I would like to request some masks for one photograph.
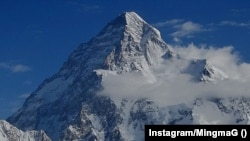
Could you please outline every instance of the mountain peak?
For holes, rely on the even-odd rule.
[[[99,74],[103,75],[102,72],[112,72],[119,74],[125,72],[139,71],[145,74],[152,71],[151,66],[158,65],[165,59],[171,57],[173,53],[168,45],[162,39],[159,31],[150,25],[134,12],[125,12],[106,25],[100,33],[89,41],[81,44],[77,49],[73,51],[58,73],[47,79],[37,88],[25,102],[22,108],[17,111],[13,116],[9,117],[7,121],[24,130],[31,129],[42,129],[46,131],[52,140],[74,140],[78,139],[93,140],[99,138],[99,131],[105,133],[105,137],[99,140],[119,140],[121,136],[117,128],[121,121],[116,115],[114,115],[116,108],[111,99],[99,96],[97,92],[102,89],[102,78]],[[99,124],[103,131],[99,130],[99,127],[93,130],[92,128],[97,121],[91,117],[90,112],[97,117],[103,117],[103,122]]]
[[[125,12],[122,14],[121,15],[123,18],[124,16],[127,23],[128,24],[141,22],[142,23],[146,23],[137,13],[133,12]]]
[[[159,63],[161,58],[165,53],[168,56],[172,54],[167,44],[162,39],[159,31],[155,28],[142,19],[139,15],[134,12],[124,12],[118,16],[104,27],[104,29],[95,37],[90,40],[85,46],[81,47],[83,49],[92,50],[93,52],[79,51],[83,53],[83,58],[92,58],[92,57],[85,57],[93,54],[93,59],[95,56],[99,56],[100,61],[98,61],[99,65],[102,63],[102,69],[106,69],[119,72],[127,72],[132,70],[149,71],[149,66]],[[76,61],[80,62],[79,61],[79,57]],[[102,59],[105,60],[103,64]],[[100,69],[100,66],[99,67],[95,69]],[[96,66],[95,64],[90,66]],[[79,53],[76,54],[79,56]],[[84,54],[86,52],[85,56]]]
[[[119,41],[120,45],[113,49],[106,59],[104,66],[110,70],[114,70],[119,72],[135,70],[144,71],[149,71],[149,66],[159,64],[160,60],[164,54],[172,54],[171,50],[163,40],[161,37],[160,32],[155,28],[142,19],[139,15],[134,12],[125,12],[120,15],[107,26],[103,31],[107,32],[112,28],[113,31],[115,26],[117,29],[114,31],[118,31],[118,29],[122,29],[122,35]],[[116,38],[118,37],[120,36],[116,36]]]
[[[109,30],[110,28],[111,25],[113,29],[115,27],[131,26],[140,25],[147,24],[146,21],[141,18],[137,13],[133,12],[125,12],[119,15],[106,26],[106,28],[104,28],[104,30],[108,28]]]
[[[145,23],[147,22],[143,20],[137,13],[133,12],[125,12],[121,14],[116,17],[113,21],[113,22],[116,21],[116,22],[119,21],[125,25],[136,23]]]
[[[189,66],[186,70],[186,72],[187,72],[194,75],[196,79],[200,81],[211,82],[215,82],[219,80],[222,80],[228,77],[226,74],[219,69],[212,65],[206,60],[208,59],[194,59],[196,60],[192,60]]]
[[[149,24],[136,13],[134,12],[124,12],[118,16],[108,24],[107,25],[102,31],[101,33],[108,32],[109,32],[112,30],[117,32],[118,31],[122,31],[124,34],[124,32],[129,33],[135,36],[142,36],[144,30],[148,30],[149,29],[153,31],[160,39],[161,37],[160,32]]]

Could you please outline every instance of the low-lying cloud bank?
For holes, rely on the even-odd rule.
[[[165,60],[160,64],[162,65],[152,68],[152,74],[143,74],[139,72],[124,73],[116,76],[113,72],[103,77],[102,85],[105,89],[99,93],[101,94],[110,96],[115,99],[132,98],[134,99],[139,98],[146,97],[158,102],[162,106],[172,105],[190,101],[197,97],[208,97],[212,96],[219,97],[239,97],[243,96],[250,97],[250,64],[241,62],[238,54],[233,51],[233,47],[231,46],[221,48],[196,46],[191,44],[186,47],[182,47],[178,46],[174,47],[175,51],[178,55],[178,58],[169,60]],[[228,78],[215,83],[211,82],[198,82],[192,81],[192,75],[188,73],[183,73],[183,70],[188,66],[188,62],[195,59],[207,59],[207,62],[227,74]]]

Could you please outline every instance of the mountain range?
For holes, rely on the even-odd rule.
[[[154,85],[157,88],[158,81],[162,81],[161,87],[174,78],[178,79],[187,78],[190,84],[195,84],[204,85],[208,84],[215,85],[220,82],[225,81],[231,77],[218,67],[214,65],[205,58],[201,58],[185,59],[170,45],[163,40],[159,31],[142,19],[139,15],[134,12],[125,12],[106,25],[101,32],[86,43],[81,43],[70,55],[58,72],[40,84],[38,88],[27,98],[22,107],[5,121],[0,121],[0,140],[11,140],[15,137],[21,140],[47,141],[51,140],[55,141],[106,140],[112,140],[116,141],[121,140],[144,140],[144,124],[250,124],[250,98],[241,96],[237,97],[205,96],[196,96],[186,101],[176,102],[173,104],[168,104],[169,98],[177,94],[168,92],[168,88],[164,89],[161,95],[155,94],[150,85]],[[181,85],[178,89],[182,89]],[[150,94],[147,93],[152,90]]]

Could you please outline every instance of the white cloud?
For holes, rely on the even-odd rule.
[[[10,71],[14,73],[23,72],[31,71],[31,68],[25,65],[21,64],[14,64],[2,62],[0,64],[0,68],[2,68]]]
[[[101,9],[101,6],[99,5],[88,5],[84,4],[86,5],[82,5],[83,9],[86,11],[99,10]]]
[[[233,26],[239,27],[243,27],[250,28],[250,22],[244,22],[246,23],[242,22],[230,21],[222,21],[222,23],[221,21],[219,25]]]
[[[20,64],[15,65],[11,66],[11,71],[15,73],[20,72],[26,72],[31,70],[31,68],[27,66]]]
[[[203,32],[209,31],[213,31],[214,30],[220,26],[232,26],[237,27],[250,28],[250,21],[246,22],[240,22],[227,20],[216,23],[202,24],[191,21],[189,21],[182,19],[171,19],[173,20],[168,20],[163,22],[159,22],[154,24],[153,25],[159,28],[167,28],[171,30],[169,31],[174,31],[169,35],[173,37],[173,41],[178,42],[182,42],[182,39],[185,38],[189,38],[193,37],[197,34]]]
[[[98,13],[102,11],[102,7],[99,5],[94,4],[94,5],[89,4],[75,1],[71,1],[71,0],[67,2],[70,6],[74,6],[76,10],[77,11],[82,13],[89,12],[95,12],[93,13],[97,12]]]
[[[200,46],[198,49],[196,45],[191,44],[184,48],[182,47],[175,47],[176,51],[179,53],[182,58],[187,59],[192,59],[196,58],[203,59],[207,59],[209,63],[210,63],[224,72],[230,76],[230,78],[235,80],[242,81],[246,81],[250,80],[250,68],[249,70],[250,65],[247,63],[242,63],[238,54],[234,49],[232,46],[228,46],[220,48],[212,47]]]
[[[174,37],[173,40],[177,43],[178,43],[182,42],[180,38]]]
[[[170,35],[173,36],[175,38],[186,37],[190,37],[194,35],[192,34],[198,33],[206,30],[202,28],[204,27],[201,24],[195,23],[191,21],[186,21],[188,22],[185,22],[181,24],[175,25],[174,28],[178,31],[176,31]]]
[[[171,19],[173,20],[168,20],[163,22],[159,22],[154,24],[153,25],[159,28],[161,27],[165,27],[168,26],[166,27],[170,26],[182,23],[184,20],[182,19]]]
[[[157,101],[160,105],[164,106],[168,105],[172,105],[190,101],[197,97],[207,97],[211,96],[222,97],[233,97],[246,96],[250,97],[250,89],[249,85],[250,81],[250,64],[246,63],[239,63],[238,55],[234,53],[232,46],[224,47],[220,48],[200,46],[198,47],[192,44],[185,47],[178,46],[174,48],[181,58],[178,59],[166,60],[161,63],[163,64],[156,68],[152,68],[152,73],[150,77],[146,74],[142,74],[138,72],[126,73],[119,75],[115,75],[111,73],[103,78],[102,84],[105,89],[99,93],[101,94],[110,96],[119,102],[121,99],[126,98],[134,99],[147,97],[148,98]],[[216,83],[201,82],[197,82],[191,81],[192,76],[181,71],[186,68],[188,60],[197,59],[205,59],[211,64],[217,68],[221,70],[229,76],[228,78],[223,80]],[[152,76],[154,77],[152,80]]]
[[[242,22],[230,21],[222,21],[222,23],[221,21],[219,25],[233,26],[240,27],[245,27],[250,28],[250,22],[244,22],[246,23]]]
[[[29,97],[30,95],[30,93],[25,93],[21,94],[18,98],[25,99]]]
[[[153,24],[155,26],[159,28],[165,28],[165,27],[170,29],[174,31],[169,35],[172,36],[174,41],[177,42],[181,42],[181,39],[184,38],[189,38],[194,36],[195,34],[206,31],[210,31],[210,29],[208,29],[202,25],[198,23],[196,23],[192,21],[188,21],[181,19],[171,19],[173,20],[168,20],[164,22],[160,22]]]
[[[2,62],[0,62],[0,67],[5,69],[9,69],[10,65],[9,67],[9,64]]]

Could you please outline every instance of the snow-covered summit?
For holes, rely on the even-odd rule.
[[[168,54],[172,57],[173,52],[169,46],[165,43],[161,37],[160,32],[156,29],[143,20],[140,16],[133,12],[127,12],[117,17],[114,21],[119,21],[122,19],[126,21],[126,23],[123,33],[122,38],[118,47],[113,48],[110,54],[106,57],[104,65],[110,70],[121,72],[125,71],[125,72],[133,70],[144,71],[149,71],[149,66],[155,65],[159,64],[161,59],[163,55]]]
[[[68,61],[64,65],[60,73],[64,75],[70,70],[68,69],[73,70],[73,73],[76,74],[81,66],[84,66],[85,70],[91,71],[95,69],[106,69],[120,73],[121,72],[126,72],[135,70],[142,71],[149,71],[149,66],[158,64],[162,58],[163,55],[170,57],[174,55],[173,49],[166,44],[161,37],[160,32],[156,29],[143,20],[140,16],[133,12],[125,12],[106,25],[102,31],[95,37],[90,40],[89,42],[81,44],[70,56]]]
[[[133,12],[125,12],[120,15],[121,16],[125,16],[126,20],[126,21],[130,22],[134,21],[138,21],[146,23],[147,22],[143,20],[137,13]]]
[[[10,124],[6,121],[4,120],[0,120],[0,140],[3,141],[51,141],[49,137],[48,137],[44,131],[25,131],[25,132],[17,128]]]
[[[222,80],[228,78],[228,77],[224,72],[219,69],[208,63],[207,59],[194,59],[196,60],[191,60],[189,65],[186,69],[185,71],[193,76],[195,80],[209,82],[215,82],[219,80]]]
[[[161,37],[161,36],[159,31],[155,28],[150,25],[145,21],[137,14],[134,12],[126,12],[117,17],[117,19],[124,19],[126,24],[126,32],[131,34],[133,37],[139,41],[140,40],[140,36],[141,38],[145,32],[144,30],[145,30],[148,28],[151,28],[147,30],[151,30],[151,32],[154,32],[153,35],[157,36],[160,41]],[[143,28],[147,28],[145,29]]]

